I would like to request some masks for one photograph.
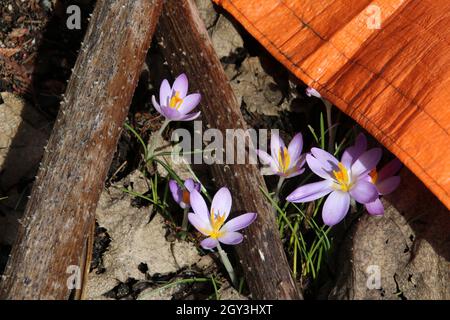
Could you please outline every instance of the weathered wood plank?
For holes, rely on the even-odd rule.
[[[81,275],[86,255],[84,251],[93,221],[96,207],[122,128],[162,6],[162,0],[99,0],[93,14],[60,111],[50,138],[29,200],[18,236],[0,286],[0,297],[4,299],[67,299],[70,294],[67,283],[70,274],[66,273],[69,266],[79,266]]]
[[[157,36],[165,55],[174,74],[186,72],[194,90],[198,90],[202,95],[201,109],[204,122],[208,127],[220,129],[224,135],[226,129],[245,129],[246,125],[244,121],[237,101],[219,60],[215,53],[203,23],[192,0],[166,0],[158,26]],[[218,187],[227,186],[233,194],[233,212],[255,212],[259,214],[258,219],[245,232],[246,238],[244,242],[236,247],[237,252],[253,297],[257,299],[297,299],[301,297],[292,278],[291,274],[276,226],[275,218],[272,209],[261,193],[260,186],[266,188],[264,181],[256,165],[245,164],[237,165],[212,165],[212,173]]]

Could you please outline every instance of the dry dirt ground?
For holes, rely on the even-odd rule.
[[[48,0],[40,1],[0,0],[0,198],[8,197],[0,201],[0,274],[4,267],[47,139],[49,135],[87,23],[86,19],[94,4],[91,0],[69,1]],[[194,241],[181,241],[174,236],[173,226],[147,202],[122,192],[123,187],[144,194],[150,190],[137,167],[139,160],[139,146],[129,133],[123,132],[97,212],[96,236],[90,273],[85,297],[89,299],[203,299],[214,298],[229,299],[248,298],[230,287],[215,255],[199,249]],[[375,218],[363,215],[334,230],[334,246],[320,279],[308,290],[308,283],[301,283],[307,290],[306,298],[357,299],[450,299],[450,244],[448,212],[407,169],[402,171],[403,187],[384,201],[388,209],[385,217]],[[309,126],[317,127],[321,106],[319,102],[304,95],[305,86],[294,78],[226,14],[207,0],[196,0],[200,12],[249,125],[254,128],[279,128],[285,138]],[[148,133],[159,127],[160,119],[151,106],[150,98],[162,78],[171,78],[157,44],[153,42],[136,91],[128,121],[148,140]],[[72,2],[82,6],[83,30],[68,31],[65,27],[65,7]],[[367,280],[373,270],[370,266],[379,266],[381,273],[381,288],[368,289]],[[339,125],[348,129],[356,125],[342,114]],[[207,183],[207,169],[196,167]],[[214,279],[221,288],[215,292],[214,283],[208,279]],[[194,278],[208,280],[195,282],[183,281]],[[311,138],[306,137],[305,145],[311,145]],[[181,212],[173,207],[174,216]],[[182,174],[184,168],[176,168]]]

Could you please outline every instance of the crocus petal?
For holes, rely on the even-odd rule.
[[[256,219],[257,215],[256,213],[246,213],[232,219],[225,224],[221,229],[221,231],[231,232],[240,230],[245,228],[251,224]]]
[[[262,150],[257,149],[256,152],[262,164],[270,167],[273,172],[273,174],[276,174],[278,171],[277,163],[275,161],[269,154]]]
[[[370,172],[371,170],[375,168],[381,158],[382,154],[382,150],[379,148],[373,148],[363,153],[354,163],[351,168],[352,175],[355,177],[361,176],[366,174]]]
[[[349,193],[357,202],[365,204],[373,201],[378,197],[378,193],[377,188],[373,184],[369,182],[364,179],[365,180],[360,180],[356,182],[354,186],[351,189]]]
[[[288,174],[284,176],[287,178],[291,178],[297,176],[301,174],[305,171],[305,168],[298,169],[296,168],[292,168],[294,169],[290,169],[287,173]]]
[[[195,213],[205,221],[207,221],[210,225],[210,218],[209,211],[208,209],[205,201],[201,195],[198,191],[194,189],[190,193],[190,203],[192,208]]]
[[[186,114],[190,112],[199,104],[201,99],[201,95],[198,93],[194,93],[189,95],[184,98],[182,103],[178,111],[183,114]]]
[[[337,169],[338,167],[338,161],[334,156],[327,152],[319,148],[313,148],[312,147],[311,152],[316,159],[321,163],[324,170],[330,172]]]
[[[218,215],[222,216],[225,215],[225,219],[227,218],[230,212],[232,203],[232,199],[231,194],[228,188],[224,187],[222,187],[222,188],[218,190],[216,194],[214,196],[211,205],[211,210],[215,213],[213,214]]]
[[[158,113],[162,114],[161,108],[157,101],[156,102],[156,98],[153,94],[152,99],[152,103],[155,109],[156,109]]]
[[[165,107],[167,107],[169,103],[169,99],[171,98],[171,94],[172,90],[170,85],[167,79],[164,79],[161,84],[160,89],[159,98],[159,102],[160,106]]]
[[[190,179],[185,180],[184,185],[189,192],[190,192],[194,189],[195,185],[195,184],[194,180],[189,178]]]
[[[284,141],[279,137],[278,133],[274,132],[272,132],[271,135],[271,154],[272,158],[276,161],[278,167],[278,157],[280,149],[285,147]]]
[[[218,240],[210,237],[205,239],[199,244],[205,249],[211,249],[215,248],[219,244]]]
[[[307,202],[315,200],[324,196],[333,191],[332,182],[328,180],[324,180],[322,181],[308,184],[301,186],[293,191],[286,199],[287,201],[297,203]]]
[[[297,133],[293,138],[289,144],[288,148],[288,152],[290,156],[291,160],[291,163],[295,163],[297,160],[301,155],[302,150],[303,146],[303,140],[302,135],[301,133]]]
[[[384,213],[384,207],[380,199],[378,197],[375,201],[365,204],[365,207],[369,214],[372,215],[383,215]]]
[[[306,161],[309,167],[315,174],[324,179],[330,179],[332,178],[329,173],[324,170],[322,162],[321,162],[311,155],[309,154],[307,155],[306,156]],[[331,171],[331,168],[328,170]]]
[[[201,112],[199,110],[199,112],[188,114],[178,119],[180,121],[190,121],[194,120],[200,116]]]
[[[219,241],[225,244],[232,245],[236,245],[242,242],[243,240],[243,235],[237,232],[226,232],[223,236],[219,237]]]
[[[364,134],[360,133],[357,137],[354,145],[350,147],[345,150],[342,156],[341,161],[344,165],[345,166],[349,168],[362,154],[367,148],[367,140]]]
[[[181,188],[175,180],[170,180],[169,183],[169,187],[172,195],[175,202],[180,203],[182,199],[182,192]]]
[[[172,87],[172,93],[175,93],[177,90],[179,93],[179,97],[183,99],[186,95],[188,90],[188,80],[186,74],[182,73],[184,74],[180,74],[175,80]]]
[[[168,107],[162,107],[161,110],[163,115],[169,120],[174,120],[176,121],[180,119],[183,115],[179,113],[176,109]]]
[[[392,192],[399,186],[401,179],[399,176],[393,176],[378,182],[376,185],[377,191],[378,189],[379,194],[384,195],[388,194]]]
[[[211,225],[209,221],[205,221],[200,215],[192,213],[188,213],[188,219],[191,224],[200,232],[204,235],[208,236],[212,229]]]
[[[319,92],[313,88],[312,87],[308,87],[305,91],[306,95],[309,97],[314,96],[314,97],[321,98],[321,96]]]
[[[349,209],[350,203],[350,197],[348,193],[340,191],[334,191],[329,195],[324,204],[322,212],[322,218],[325,224],[329,226],[335,225],[341,221],[346,215]]]
[[[393,159],[388,163],[379,171],[378,176],[378,181],[381,181],[396,174],[401,168],[402,167],[402,163],[397,159]]]

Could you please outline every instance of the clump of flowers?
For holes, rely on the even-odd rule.
[[[311,148],[311,154],[306,155],[306,161],[310,169],[318,176],[325,180],[304,185],[294,190],[286,199],[290,202],[299,203],[310,202],[328,195],[322,210],[322,217],[325,224],[329,226],[336,225],[345,217],[349,210],[352,201],[364,204],[370,214],[383,214],[382,204],[378,197],[383,192],[392,192],[399,184],[401,178],[392,175],[400,169],[398,160],[392,162],[383,169],[382,179],[377,175],[375,169],[382,156],[381,148],[374,148],[366,151],[367,143],[365,136],[360,134],[354,145],[346,149],[339,162],[332,154],[318,148]]]

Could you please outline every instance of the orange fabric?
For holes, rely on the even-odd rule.
[[[450,105],[450,1],[445,0],[226,0],[213,0],[228,11],[277,59],[299,78],[312,87],[359,123],[389,149],[427,185],[446,206],[450,209],[450,155],[449,151]],[[379,12],[381,19],[381,29],[374,28],[374,20]]]

